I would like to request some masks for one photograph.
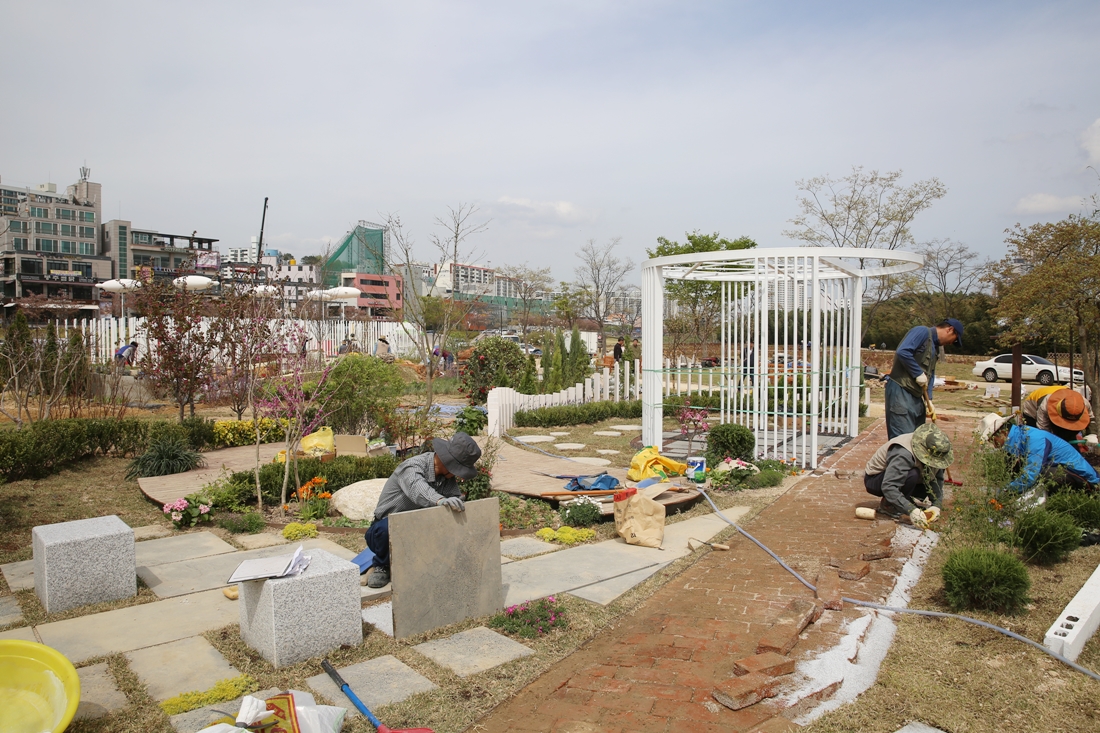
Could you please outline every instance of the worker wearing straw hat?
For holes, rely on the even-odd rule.
[[[1031,394],[1021,402],[1021,410],[1025,424],[1050,433],[1067,441],[1078,440],[1080,432],[1087,431],[1093,419],[1092,408],[1082,395],[1074,390],[1062,387],[1051,391],[1040,389],[1034,393],[1042,393],[1033,398]]]

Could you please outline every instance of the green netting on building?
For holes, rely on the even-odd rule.
[[[388,234],[383,227],[374,227],[362,221],[342,240],[324,266],[324,287],[329,288],[340,285],[340,274],[347,271],[359,273],[387,274],[387,256]]]

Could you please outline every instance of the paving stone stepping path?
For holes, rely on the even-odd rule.
[[[124,707],[129,703],[123,693],[119,691],[114,676],[110,673],[106,661],[97,664],[81,668],[77,670],[80,681],[80,702],[74,717],[75,720],[92,720],[104,717],[114,711]]]
[[[561,546],[550,543],[531,537],[517,537],[501,541],[501,554],[518,559],[541,554],[561,549]]]
[[[580,450],[585,449],[586,445],[582,443],[576,443],[564,442],[562,443],[555,443],[554,447],[559,450]]]
[[[562,437],[570,435],[570,431],[558,431],[556,432],[550,432],[549,435],[556,437]]]
[[[236,548],[209,532],[197,532],[146,541],[135,545],[135,562],[138,568],[194,559],[216,555],[237,552]]]
[[[898,729],[895,733],[945,733],[941,729],[935,728],[919,722],[911,722],[902,728]]]
[[[416,694],[436,689],[436,685],[390,654],[367,661],[337,669],[343,679],[372,712],[385,705],[401,702]],[[349,712],[346,720],[362,716],[327,674],[322,673],[306,680],[309,688],[326,699],[330,704],[346,708]]]
[[[33,560],[27,560],[0,565],[0,569],[3,573],[5,580],[12,591],[30,589],[34,589],[33,572]]]
[[[526,436],[521,436],[514,438],[519,442],[532,444],[553,442],[554,437],[547,435],[530,435]]]
[[[239,673],[207,640],[199,635],[177,641],[133,651],[126,654],[131,669],[145,685],[151,697],[159,701],[187,692],[207,690],[221,680],[237,677]]]
[[[0,597],[0,626],[3,626],[19,622],[22,618],[22,611],[16,598],[12,595]]]
[[[601,455],[615,455],[620,454],[620,450],[610,449],[596,449],[596,452]]]
[[[226,714],[235,717],[240,710],[244,695],[233,700],[217,703],[184,713],[178,714],[170,717],[170,722],[174,729],[180,733],[193,733],[209,726],[212,722],[221,718]],[[266,699],[283,692],[277,688],[271,688],[249,694],[251,696],[260,699]]]
[[[477,627],[472,629],[458,633],[446,638],[429,641],[413,647],[413,649],[454,672],[461,677],[466,677],[526,656],[534,654],[533,650],[485,627]]]
[[[361,615],[364,623],[370,624],[380,631],[388,636],[393,637],[394,633],[393,625],[392,602],[384,602],[362,609]]]
[[[286,544],[289,542],[280,535],[265,532],[256,534],[241,534],[234,537],[235,541],[247,550],[258,549]]]
[[[597,436],[606,437],[620,437],[622,434],[622,432],[607,430],[602,430],[600,431],[594,431],[593,435]]]
[[[612,425],[611,428],[615,430],[630,432],[637,432],[642,430],[642,425]]]

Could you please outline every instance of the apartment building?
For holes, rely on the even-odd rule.
[[[194,273],[215,278],[220,268],[220,252],[212,246],[219,240],[197,236],[197,231],[189,235],[164,233],[156,230],[135,228],[130,221],[115,219],[103,224],[101,230],[103,254],[111,258],[113,265],[113,277],[136,279],[173,279],[181,275]]]

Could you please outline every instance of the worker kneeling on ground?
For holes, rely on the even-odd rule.
[[[435,438],[432,442],[433,450],[411,458],[401,463],[384,485],[375,510],[374,520],[365,535],[368,548],[374,553],[373,570],[367,580],[367,585],[372,588],[381,588],[390,582],[390,570],[388,516],[395,513],[443,505],[458,513],[465,509],[457,479],[468,480],[477,476],[476,462],[481,458],[481,449],[470,436],[462,432],[456,432],[450,440]]]
[[[1025,425],[1050,433],[1066,441],[1078,440],[1081,431],[1087,431],[1093,418],[1092,408],[1080,393],[1068,388],[1054,386],[1034,390],[1021,403],[1021,411]]]
[[[954,456],[950,438],[934,424],[924,424],[913,432],[896,437],[879,448],[866,465],[864,481],[866,490],[871,494],[882,498],[878,511],[896,519],[907,516],[914,525],[923,529],[938,518],[942,509],[944,470],[953,463]],[[921,501],[930,505],[927,512],[914,501]]]
[[[1008,484],[1008,489],[1024,494],[1033,490],[1041,479],[1046,479],[1053,483],[1077,488],[1096,490],[1100,481],[1100,476],[1072,445],[1054,435],[1036,428],[1017,426],[1011,417],[990,414],[983,418],[979,426],[979,435],[982,440],[1006,452],[1009,456],[1022,462],[1020,473]],[[1043,503],[1045,496],[1034,496],[1035,503]]]

